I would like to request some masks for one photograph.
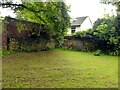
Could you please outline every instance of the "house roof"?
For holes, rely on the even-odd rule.
[[[84,16],[86,17],[78,17],[74,19],[73,20],[71,26],[80,26],[88,16]]]

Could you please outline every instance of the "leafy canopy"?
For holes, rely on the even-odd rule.
[[[63,41],[64,36],[67,31],[68,26],[69,28],[70,22],[70,17],[68,13],[69,9],[69,7],[63,2],[22,2],[21,4],[17,4],[9,2],[10,3],[3,3],[2,6],[6,7],[10,7],[16,12],[17,16],[16,18],[21,19],[42,24],[44,24],[46,27],[47,33],[48,31],[51,36],[54,36],[55,40],[56,40],[57,46],[61,46]]]
[[[94,24],[93,29],[89,30],[76,33],[76,37],[77,36],[81,38],[87,38],[91,39],[94,43],[95,47],[96,50],[100,50],[105,53],[107,54],[114,55],[118,55],[119,53],[120,45],[119,40],[120,42],[120,32],[118,28],[118,25],[116,25],[117,17],[111,16],[113,17],[107,16],[109,17],[100,18],[102,19],[97,19]]]

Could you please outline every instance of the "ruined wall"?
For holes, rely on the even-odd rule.
[[[68,49],[70,49],[82,51],[93,51],[94,49],[94,43],[90,40],[83,38],[85,39],[81,38],[83,39],[79,38],[77,38],[73,36],[72,36],[65,38],[63,46],[63,48]]]
[[[38,51],[45,50],[49,47],[47,47],[47,43],[50,42],[49,38],[50,38],[48,33],[46,32],[45,31],[44,25],[42,25],[35,23],[24,21],[17,20],[12,18],[6,18],[3,23],[2,41],[2,46],[4,49],[8,49],[16,51]],[[39,37],[34,36],[34,33],[36,33],[40,35]],[[20,23],[22,27],[17,26],[19,25]],[[20,29],[21,28],[23,29]]]

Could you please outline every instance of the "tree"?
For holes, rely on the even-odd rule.
[[[76,37],[77,36],[81,38],[84,37],[82,38],[87,38],[92,40],[95,46],[95,50],[100,50],[106,54],[114,55],[118,55],[119,53],[120,45],[119,41],[120,41],[119,29],[117,28],[116,21],[117,21],[116,18],[118,17],[111,16],[113,17],[107,16],[109,17],[100,18],[102,19],[97,19],[93,25],[93,29],[89,30],[76,33]]]
[[[117,18],[116,16],[115,21],[116,25],[115,23],[116,31],[118,36],[119,42],[120,40],[120,0],[101,0],[101,3],[106,4],[111,4],[116,6],[117,8],[116,12],[117,10]],[[117,45],[120,46],[120,44]],[[119,46],[119,48],[120,48],[120,47]]]
[[[43,24],[47,27],[46,28],[47,32],[49,32],[49,34],[55,38],[56,42],[56,46],[60,47],[62,45],[64,36],[66,31],[70,24],[70,17],[68,13],[69,9],[69,7],[63,2],[22,2],[21,4],[11,3],[13,2],[8,2],[6,3],[2,3],[1,5],[5,7],[6,9],[6,7],[10,7],[14,10],[17,15],[17,18],[22,19],[28,20],[29,21],[38,23]]]

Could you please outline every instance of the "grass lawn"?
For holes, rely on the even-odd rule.
[[[100,56],[95,56],[91,53],[87,53],[75,51],[60,50],[56,49],[55,50],[49,51],[38,52],[26,53],[18,53],[10,55],[7,55],[3,57],[3,73],[2,71],[3,79],[3,88],[18,88],[16,87],[23,88],[117,88],[118,86],[118,57],[116,56],[108,56],[104,55]]]

